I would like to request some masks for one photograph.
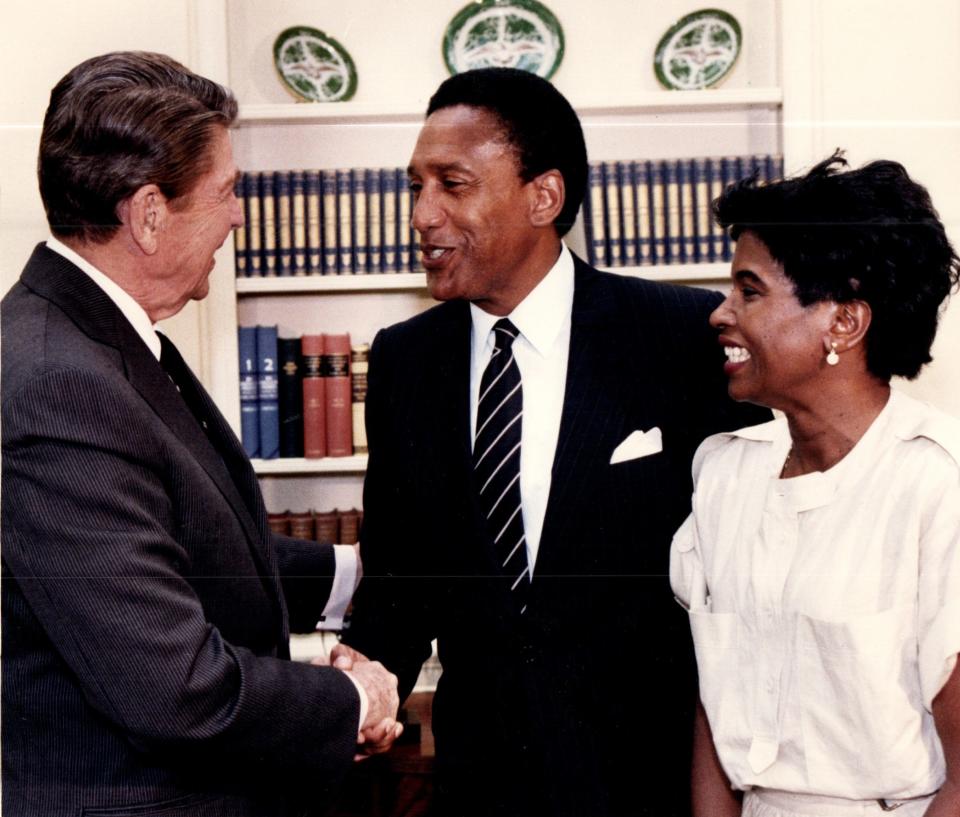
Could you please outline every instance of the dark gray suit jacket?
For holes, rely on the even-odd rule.
[[[706,319],[720,298],[714,293],[600,273],[577,259],[567,382],[549,498],[526,615],[515,615],[498,574],[492,542],[484,527],[472,479],[469,428],[470,314],[466,302],[449,302],[379,333],[371,350],[367,415],[370,460],[365,484],[362,547],[365,573],[346,640],[400,675],[402,689],[409,689],[436,636],[443,670],[434,702],[439,814],[525,815],[675,815],[689,809],[689,750],[696,677],[685,613],[673,600],[667,575],[670,537],[690,510],[692,452],[707,434],[767,418],[767,413],[728,400],[721,351]],[[613,451],[633,430],[662,429],[663,453],[610,465]]]
[[[256,478],[235,436],[201,387],[211,424],[208,438],[144,343],[111,301],[80,269],[41,245],[2,304],[2,699],[3,813],[23,817],[231,815],[282,815],[292,809],[294,781],[308,785],[314,804],[351,763],[359,711],[357,691],[343,673],[290,662],[288,646],[289,626],[306,628],[318,619],[330,589],[334,565],[332,549],[270,534]]]

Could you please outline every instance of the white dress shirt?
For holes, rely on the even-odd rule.
[[[945,779],[944,757],[931,712],[931,703],[954,669],[960,638],[960,422],[894,390],[885,408],[853,449],[833,468],[788,479],[778,477],[791,443],[785,419],[706,439],[695,456],[693,512],[673,539],[670,579],[676,596],[689,610],[700,676],[700,693],[722,765],[733,786],[864,800],[913,798],[936,791]]]
[[[112,300],[159,362],[161,347],[157,334],[158,328],[135,299],[111,279],[74,251],[51,235],[45,244],[49,249],[61,255],[80,269]],[[324,611],[324,629],[335,629],[342,624],[343,617],[359,579],[358,561],[354,547],[349,545],[336,545],[334,549],[336,569],[332,590]]]
[[[574,290],[574,267],[572,255],[564,244],[554,266],[508,317],[520,333],[512,346],[521,376],[523,403],[521,439],[520,492],[528,559],[532,573],[535,567],[551,484],[551,474],[556,450],[565,392]],[[472,348],[470,378],[470,404],[471,440],[475,436],[480,380],[494,349],[493,326],[500,319],[471,304],[472,330]]]

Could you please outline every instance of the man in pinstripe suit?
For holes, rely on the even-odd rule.
[[[408,170],[416,201],[413,213],[431,294],[446,303],[377,334],[370,357],[367,423],[370,453],[361,544],[365,568],[343,654],[375,656],[400,677],[401,697],[407,695],[435,637],[443,670],[434,701],[438,815],[459,815],[647,815],[663,817],[688,813],[689,748],[695,687],[686,617],[672,598],[667,578],[669,541],[689,510],[691,455],[706,434],[756,421],[758,411],[736,407],[726,396],[721,352],[706,320],[719,295],[600,272],[573,256],[560,240],[574,221],[585,187],[587,160],[580,122],[566,100],[544,79],[513,69],[481,69],[448,78],[433,97]]]
[[[290,662],[287,634],[314,627],[338,578],[353,588],[340,550],[270,534],[255,475],[230,427],[172,345],[152,325],[206,294],[215,250],[244,219],[233,191],[236,176],[227,129],[237,114],[230,92],[160,55],[117,52],[79,64],[53,90],[41,137],[39,186],[54,237],[37,247],[21,277],[2,302],[2,690],[3,814],[15,817],[98,815],[260,817],[307,813],[349,767],[359,740],[385,747],[395,735],[396,679],[377,663],[354,663],[351,672]]]

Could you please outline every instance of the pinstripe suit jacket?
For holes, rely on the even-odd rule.
[[[23,817],[94,815],[222,816],[287,814],[293,779],[309,783],[316,797],[351,765],[360,702],[350,681],[338,671],[295,664],[288,659],[288,627],[315,623],[329,592],[334,566],[332,550],[270,534],[256,479],[234,435],[203,391],[212,423],[208,439],[141,339],[105,294],[71,263],[41,245],[2,304],[2,697],[3,813]]]
[[[440,814],[658,815],[682,814],[688,810],[689,742],[696,682],[685,614],[673,600],[667,576],[670,538],[690,510],[690,462],[696,445],[710,432],[755,421],[757,410],[732,404],[727,397],[721,352],[706,317],[719,301],[717,294],[597,272],[577,259],[567,382],[549,500],[526,615],[513,615],[503,584],[487,579],[498,572],[491,540],[484,530],[471,477],[469,426],[470,315],[466,302],[449,302],[379,333],[371,349],[367,417],[370,458],[364,493],[365,519],[361,540],[365,571],[347,640],[397,673],[408,690],[435,636],[443,669],[434,704]],[[662,429],[663,453],[611,466],[611,452],[634,430]]]

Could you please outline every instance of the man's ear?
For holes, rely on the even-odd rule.
[[[537,176],[529,182],[533,195],[530,217],[532,226],[540,227],[552,225],[562,210],[565,199],[565,188],[562,174],[557,169],[551,169]]]
[[[158,249],[160,234],[163,230],[168,216],[168,203],[166,198],[155,184],[149,184],[141,187],[118,205],[118,216],[127,229],[132,240],[145,255],[153,255]]]

